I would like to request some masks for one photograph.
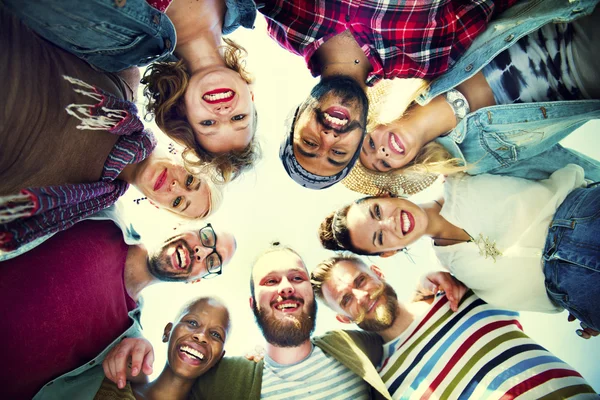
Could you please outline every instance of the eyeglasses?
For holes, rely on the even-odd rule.
[[[205,279],[210,279],[216,277],[222,273],[222,261],[221,257],[216,250],[217,236],[213,229],[211,224],[209,222],[204,228],[200,229],[199,233],[200,241],[204,247],[214,249],[205,259],[206,264],[207,268],[207,273],[200,278]]]

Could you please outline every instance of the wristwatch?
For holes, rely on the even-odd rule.
[[[468,101],[462,93],[455,89],[452,89],[444,93],[444,97],[446,101],[451,107],[456,118],[458,125],[466,115],[470,113],[470,109]]]

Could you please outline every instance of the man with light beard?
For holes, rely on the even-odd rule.
[[[87,220],[56,234],[42,244],[26,253],[0,264],[0,295],[1,313],[7,322],[0,334],[0,352],[3,358],[3,372],[0,379],[0,399],[92,399],[98,390],[104,377],[102,361],[111,348],[125,337],[137,337],[141,335],[140,317],[140,292],[145,288],[160,281],[194,281],[212,274],[220,274],[222,267],[230,261],[236,249],[235,239],[230,233],[214,230],[210,224],[173,236],[151,252],[141,245],[128,246],[124,241],[122,231],[111,221],[95,221]],[[143,370],[146,374],[150,372],[147,365]],[[131,373],[140,377],[139,370]]]
[[[192,393],[192,399],[257,399],[284,398],[307,399],[349,399],[390,398],[373,365],[381,356],[381,340],[375,335],[357,331],[333,331],[319,337],[310,338],[315,326],[316,305],[307,270],[300,256],[290,248],[277,246],[260,255],[252,269],[250,282],[251,296],[249,300],[259,326],[267,342],[265,359],[256,363],[242,357],[224,358],[218,365],[198,380]]]
[[[428,291],[436,293],[438,284],[446,291],[445,295],[420,297],[420,300],[407,305],[399,303],[395,291],[385,282],[382,272],[375,266],[368,267],[360,258],[352,256],[337,256],[321,262],[311,273],[311,282],[316,294],[324,303],[338,314],[336,319],[345,323],[353,322],[363,329],[377,332],[383,340],[383,356],[378,366],[379,373],[393,398],[512,398],[522,395],[528,398],[597,398],[589,384],[575,371],[524,334],[516,312],[498,309],[485,303],[447,273],[439,272],[429,275],[427,285],[433,287]]]

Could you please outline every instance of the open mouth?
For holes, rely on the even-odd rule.
[[[157,191],[165,184],[167,176],[167,169],[165,168],[161,174],[160,174],[155,182],[153,190],[156,191]]]
[[[297,310],[301,307],[301,303],[297,301],[291,300],[283,300],[285,301],[278,302],[273,305],[274,308],[279,311],[285,313],[289,313],[293,312]]]
[[[345,108],[341,107],[333,106],[335,107],[330,107],[322,113],[325,124],[329,127],[336,130],[342,130],[348,123],[350,118],[349,113]]]
[[[235,94],[233,90],[226,88],[220,88],[205,93],[202,97],[205,102],[212,104],[226,102],[230,101],[234,98]]]
[[[180,356],[183,360],[196,365],[205,362],[206,355],[201,351],[192,347],[185,345],[181,345],[178,350]]]
[[[401,211],[401,225],[402,233],[405,235],[411,232],[414,228],[414,218],[412,214],[405,211]]]
[[[182,270],[186,270],[190,263],[190,258],[188,250],[184,246],[180,245],[176,247],[175,252],[171,256],[171,261],[172,265],[175,269]]]
[[[390,132],[389,136],[388,145],[391,151],[397,154],[401,155],[405,153],[405,148],[404,146],[397,135],[391,132]]]

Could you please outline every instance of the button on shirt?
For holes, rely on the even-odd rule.
[[[510,7],[516,0],[453,1],[426,2],[413,0],[400,2],[348,0],[309,1],[299,0],[292,1],[270,0],[259,6],[259,11],[266,17],[269,35],[287,50],[304,57],[313,76],[320,75],[319,67],[311,61],[311,57],[324,42],[342,32],[349,30],[371,63],[373,69],[366,83],[371,85],[380,79],[405,78],[433,78],[445,72],[468,48],[476,36],[485,30],[490,18]]]

